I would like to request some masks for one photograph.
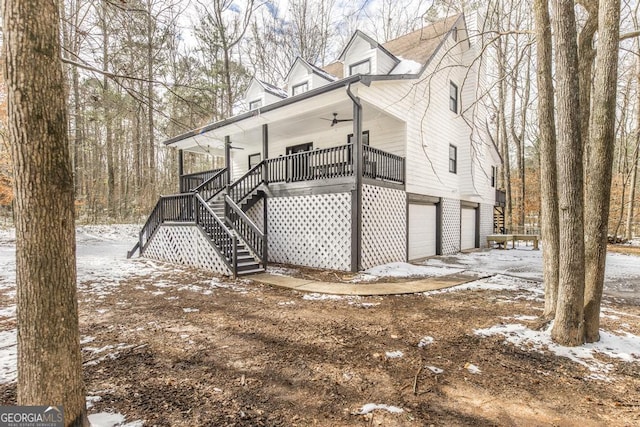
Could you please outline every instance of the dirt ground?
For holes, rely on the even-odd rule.
[[[585,379],[590,373],[586,367],[548,353],[527,352],[505,343],[503,337],[480,338],[472,331],[498,324],[511,315],[540,315],[542,302],[515,297],[513,291],[470,290],[438,294],[334,299],[304,298],[302,293],[258,284],[250,281],[211,280],[212,274],[186,269],[123,281],[117,289],[97,293],[92,282],[80,286],[81,334],[84,338],[85,374],[88,395],[100,396],[89,412],[112,411],[122,413],[129,420],[144,420],[147,426],[508,426],[625,426],[640,425],[640,365],[602,358],[613,365],[610,382]],[[616,331],[623,322],[627,331],[640,335],[640,307],[609,300],[609,309],[627,313],[603,318],[603,328]],[[367,403],[394,405],[405,410],[397,414],[380,409],[361,416],[358,411]],[[15,384],[0,386],[0,400],[5,405],[15,403]],[[417,346],[424,336],[433,337],[433,344]],[[482,373],[470,374],[467,363],[477,365]],[[403,356],[395,359],[386,353],[401,351]],[[437,366],[444,371],[435,375],[428,367]]]

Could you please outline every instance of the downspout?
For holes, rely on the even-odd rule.
[[[362,256],[362,188],[363,166],[362,127],[362,105],[359,98],[354,95],[351,90],[352,81],[347,86],[347,94],[353,103],[353,136],[353,171],[355,179],[355,188],[352,192],[351,199],[351,217],[352,221],[351,238],[351,272],[359,272],[362,266],[361,260]]]

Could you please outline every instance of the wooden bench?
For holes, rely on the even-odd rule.
[[[486,237],[488,246],[489,245],[490,247],[492,242],[497,244],[499,248],[506,249],[507,244],[510,240],[512,243],[512,250],[515,246],[514,235],[508,234],[493,234]]]
[[[530,234],[514,234],[513,237],[513,241],[523,241],[527,242],[529,241],[533,242],[533,247],[534,251],[539,249],[539,237],[538,235]]]

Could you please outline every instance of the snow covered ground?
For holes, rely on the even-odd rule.
[[[533,251],[530,246],[522,245],[513,250],[491,250],[433,258],[420,265],[393,263],[377,267],[355,276],[353,282],[364,282],[386,277],[438,276],[462,272],[493,276],[456,287],[424,294],[429,298],[439,293],[481,289],[513,291],[508,298],[543,301],[541,251]],[[92,298],[100,298],[117,291],[120,282],[135,277],[147,277],[152,281],[163,272],[177,270],[172,266],[146,259],[126,259],[126,252],[135,244],[140,226],[136,225],[103,225],[77,227],[77,255],[79,288]],[[533,351],[549,351],[589,367],[592,373],[589,379],[609,381],[610,366],[594,356],[598,354],[640,364],[640,338],[623,328],[616,331],[602,331],[602,340],[598,343],[574,349],[557,346],[550,341],[548,332],[529,329],[526,323],[534,319],[514,313],[513,317],[502,319],[494,326],[473,331],[480,337],[495,335],[504,336],[505,342]],[[612,253],[607,256],[605,294],[614,297],[640,300],[640,257]],[[15,304],[0,305],[0,384],[15,380],[16,332],[9,324],[15,320]],[[15,294],[15,232],[0,228],[0,294],[12,298]],[[121,414],[100,413],[92,415],[92,424],[103,427],[143,425],[141,421],[126,422]],[[100,356],[106,357],[118,349],[92,348],[92,337],[83,337],[83,348],[96,354],[96,363],[100,363]],[[362,303],[358,298],[313,294],[304,294],[304,300],[348,299],[350,304],[373,305],[378,303]],[[631,314],[615,312],[607,307],[603,307],[603,316],[629,317],[628,323],[637,323],[638,319],[630,319]],[[359,413],[365,413],[374,409],[398,410],[384,405],[369,404],[361,408]],[[209,294],[213,292],[209,288],[192,285],[194,291]],[[389,359],[403,357],[390,348],[386,355]],[[482,366],[467,367],[470,372],[482,375]],[[433,341],[432,337],[424,337],[419,346],[429,346]],[[152,285],[161,293],[163,284],[158,278]],[[287,275],[288,269],[269,269],[273,273]],[[100,400],[100,396],[89,396],[89,403]],[[434,372],[443,372],[439,367],[428,367]],[[183,311],[188,314],[194,310],[186,306]],[[294,300],[282,304],[295,305]],[[238,289],[244,289],[239,282]]]

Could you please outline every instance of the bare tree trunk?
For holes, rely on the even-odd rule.
[[[630,184],[631,185],[630,190],[626,224],[626,233],[625,237],[628,239],[633,239],[633,229],[632,231],[635,203],[635,199],[637,180],[640,146],[640,112],[636,116],[636,145],[631,167],[633,168],[632,176]],[[637,58],[636,67],[636,76],[638,87],[640,87],[640,58]],[[640,106],[640,90],[636,90],[637,98],[637,105]],[[639,40],[638,45],[639,53],[640,51],[640,42]]]
[[[555,316],[558,289],[559,265],[559,239],[556,146],[554,107],[554,92],[552,72],[552,42],[548,4],[547,0],[534,0],[534,12],[536,24],[537,68],[538,98],[538,114],[540,149],[541,236],[543,243],[543,276],[545,287],[545,303],[543,316],[549,320]]]
[[[155,188],[155,184],[156,172],[155,174],[156,165],[154,121],[154,93],[153,88],[154,72],[153,72],[155,64],[154,57],[154,44],[153,40],[154,34],[154,25],[152,11],[152,1],[148,0],[147,3],[147,44],[147,94],[148,110],[149,166],[149,183],[152,189]],[[156,191],[151,192],[155,194]]]
[[[103,76],[102,97],[102,107],[105,123],[105,147],[107,162],[107,212],[109,218],[113,218],[114,214],[115,174],[113,138],[113,132],[111,100],[111,96],[109,90],[109,78],[105,75]],[[102,36],[102,61],[103,70],[107,71],[109,68],[109,48],[110,40],[107,16],[109,4],[106,2],[102,4],[101,16]]]
[[[578,52],[579,62],[578,67],[580,90],[580,99],[581,137],[583,142],[587,141],[589,137],[589,119],[591,111],[591,84],[593,64],[595,53],[593,46],[594,35],[598,26],[598,0],[580,0],[576,2],[580,4],[584,7],[588,14],[586,21],[578,37]],[[585,171],[589,166],[585,164]]]
[[[585,296],[584,305],[585,327],[585,338],[587,342],[599,341],[599,327],[600,309],[604,279],[611,186],[611,181],[615,132],[615,121],[620,11],[620,0],[600,1],[598,25],[598,41],[596,65],[594,79],[594,98],[588,145],[588,171],[585,189],[586,200],[585,211]]]
[[[4,19],[3,28],[5,68],[8,96],[9,130],[13,158],[16,230],[18,353],[18,373],[17,400],[20,405],[64,405],[65,426],[87,426],[79,335],[76,280],[73,179],[67,131],[66,93],[61,61],[58,2],[50,0],[28,1],[3,0]]]
[[[511,174],[509,148],[505,113],[506,109],[506,92],[505,90],[506,82],[504,70],[506,61],[504,53],[506,49],[503,42],[502,38],[498,38],[497,42],[498,58],[498,63],[503,65],[498,67],[499,71],[499,85],[498,116],[499,132],[498,136],[500,149],[503,162],[502,168],[503,182],[505,190],[506,199],[505,206],[505,227],[511,233],[513,226],[513,216],[512,209],[513,201],[512,197]]]
[[[560,344],[572,346],[584,343],[584,321],[583,314],[584,292],[584,242],[582,238],[584,230],[583,201],[583,166],[582,157],[583,151],[580,130],[579,89],[575,13],[573,0],[553,0],[554,12],[553,27],[557,42],[555,58],[557,86],[558,136],[558,149],[559,233],[559,285],[555,320],[551,333],[552,339]]]

